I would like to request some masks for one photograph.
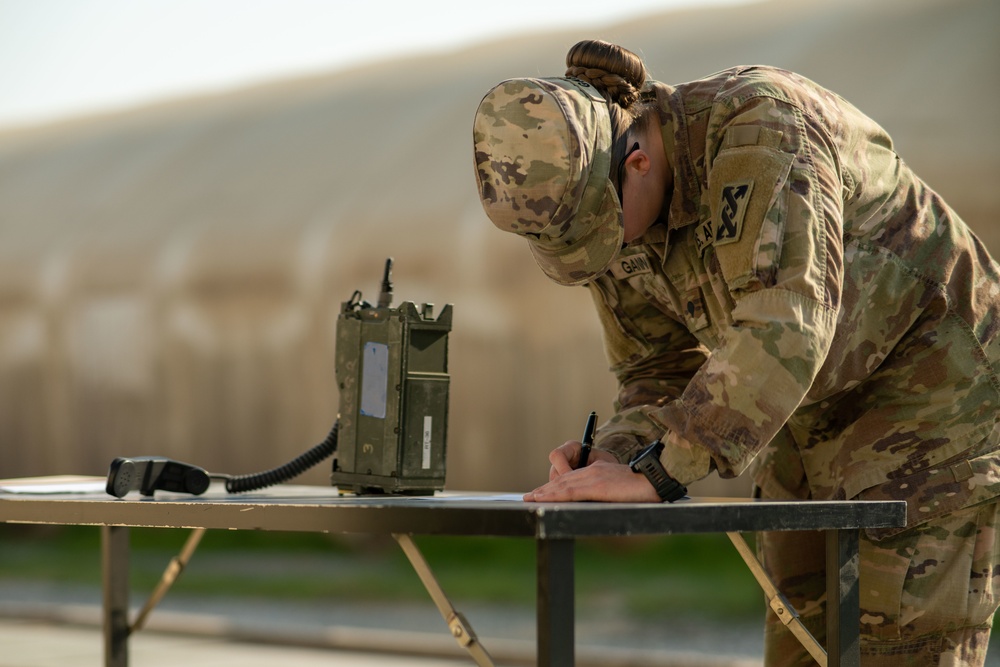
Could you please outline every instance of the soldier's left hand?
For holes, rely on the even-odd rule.
[[[633,472],[627,465],[609,461],[602,458],[581,469],[567,471],[553,478],[546,484],[522,496],[525,501],[545,502],[590,501],[617,502],[661,502],[654,488],[643,474]]]

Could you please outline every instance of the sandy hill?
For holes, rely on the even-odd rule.
[[[1000,194],[991,179],[1000,175],[1000,42],[994,38],[1000,7],[994,0],[774,0],[749,5],[665,13],[618,25],[506,39],[452,53],[385,62],[362,68],[35,128],[0,131],[0,394],[0,476],[70,472],[102,474],[113,456],[162,453],[222,472],[243,472],[275,466],[322,438],[337,411],[332,371],[333,324],[339,304],[357,288],[374,298],[384,257],[394,256],[397,299],[454,303],[449,483],[454,488],[524,488],[545,478],[547,449],[578,434],[589,409],[608,417],[613,390],[587,293],[550,284],[540,275],[522,244],[488,225],[478,203],[472,174],[471,119],[481,97],[495,82],[518,75],[560,76],[565,50],[578,39],[595,37],[616,41],[644,55],[654,78],[669,82],[686,81],[735,64],[769,64],[796,70],[844,95],[890,131],[901,153],[1000,254]],[[325,480],[326,465],[306,480]]]

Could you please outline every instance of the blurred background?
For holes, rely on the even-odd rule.
[[[340,2],[314,0],[0,0],[0,478],[66,473],[104,475],[113,457],[161,454],[223,473],[246,473],[276,467],[323,439],[337,415],[333,331],[339,306],[357,289],[374,302],[386,256],[395,258],[396,300],[453,304],[448,489],[527,490],[546,479],[548,450],[579,435],[591,409],[607,419],[615,392],[589,295],[545,280],[520,240],[496,231],[482,212],[474,183],[470,125],[481,95],[506,77],[562,75],[567,48],[584,37],[615,41],[643,55],[653,78],[674,84],[738,64],[768,64],[799,71],[854,102],[890,132],[900,153],[1000,255],[1000,44],[997,0],[510,0],[489,4],[459,0]],[[220,617],[242,637],[280,635],[319,643],[337,625],[385,630],[380,645],[401,628],[432,632],[455,648],[401,553],[388,538],[212,531],[152,622],[181,611],[195,635]],[[722,534],[580,542],[577,552],[577,629],[582,642],[695,652],[703,659],[655,664],[760,664],[761,592]],[[100,537],[95,529],[2,525],[0,537],[0,618],[65,619],[77,604],[100,624]],[[530,540],[419,538],[448,594],[486,637],[531,637],[535,554]],[[184,531],[135,529],[130,573],[138,603],[186,538]],[[743,496],[750,481],[710,478],[692,487],[691,494]],[[300,477],[301,482],[328,485],[329,461]],[[720,652],[737,657],[718,663],[703,658]]]
[[[471,122],[482,94],[505,77],[562,75],[567,48],[584,37],[620,42],[644,57],[652,77],[672,84],[738,64],[768,64],[795,70],[842,94],[890,131],[899,151],[1000,256],[1000,83],[1000,4],[993,0],[782,0],[730,2],[506,2],[493,6],[463,2],[331,2],[0,0],[0,478],[65,473],[104,475],[113,457],[162,454],[223,473],[246,473],[278,466],[323,439],[336,417],[338,401],[333,375],[334,327],[339,306],[357,289],[374,302],[385,257],[395,257],[396,300],[455,304],[450,356],[452,378],[447,487],[454,489],[519,491],[545,480],[549,449],[579,435],[589,410],[607,419],[615,392],[588,293],[547,282],[521,241],[493,228],[479,206],[472,170]],[[745,495],[750,482],[709,479],[691,490],[699,495]],[[327,484],[328,461],[299,479],[306,483]]]

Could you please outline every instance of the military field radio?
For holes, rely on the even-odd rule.
[[[224,481],[227,492],[238,493],[267,487],[289,480],[334,454],[330,481],[338,490],[364,494],[387,493],[423,496],[444,488],[450,380],[448,372],[448,341],[452,320],[452,305],[446,305],[435,320],[432,304],[403,303],[392,308],[391,257],[386,261],[379,299],[374,307],[356,290],[341,307],[336,326],[335,375],[339,389],[339,417],[325,440],[290,462],[269,471],[239,476],[211,474],[196,466],[161,457],[115,458],[109,469],[106,492],[120,498],[135,489],[150,497],[157,490],[200,494],[208,489],[212,478]]]
[[[363,302],[358,290],[343,304],[337,321],[335,373],[339,389],[339,431],[337,451],[331,475],[332,484],[361,493],[376,491],[407,494],[425,494],[444,487],[450,380],[448,373],[448,338],[452,322],[452,305],[446,305],[435,320],[432,303],[419,306],[407,301],[394,308],[392,304],[391,258],[386,261],[380,295],[376,306]]]

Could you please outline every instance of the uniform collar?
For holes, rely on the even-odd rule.
[[[660,114],[661,130],[665,152],[674,170],[674,188],[669,209],[667,225],[668,229],[679,229],[695,223],[699,221],[699,204],[701,197],[701,188],[691,160],[688,141],[688,131],[681,93],[675,87],[652,81],[645,94],[655,95]]]
[[[666,224],[658,222],[650,227],[641,237],[623,247],[623,254],[634,254],[643,246],[666,245],[670,230],[679,229],[699,222],[699,204],[701,196],[701,189],[692,164],[687,137],[687,127],[681,94],[674,87],[658,82],[650,82],[642,95],[655,99],[658,105],[664,150],[674,170],[674,185]]]
[[[623,247],[622,254],[628,254],[629,249],[637,248],[644,246],[657,244],[666,242],[668,237],[668,229],[664,224],[657,222],[647,229],[642,236],[627,244]]]

